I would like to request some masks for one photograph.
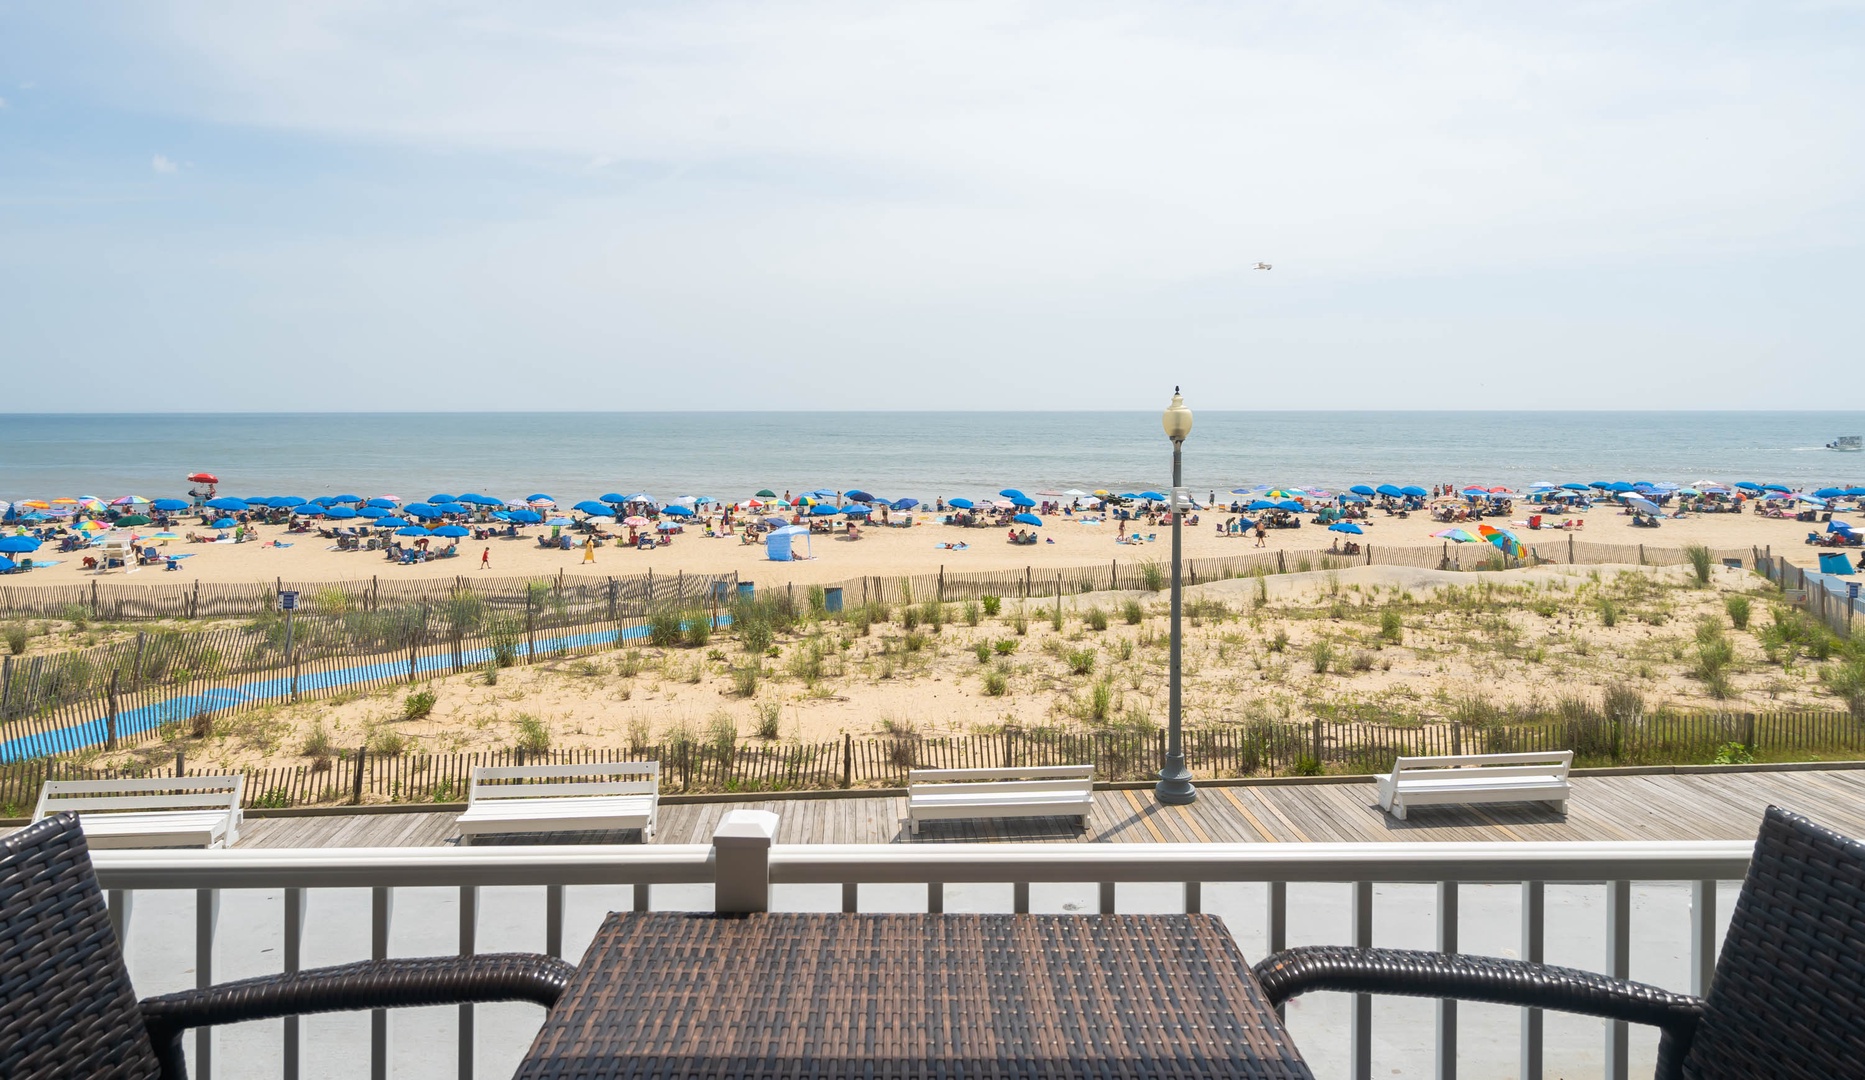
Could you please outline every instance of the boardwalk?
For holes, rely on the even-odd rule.
[[[1750,839],[1770,803],[1792,808],[1849,835],[1865,835],[1865,769],[1832,768],[1794,771],[1741,771],[1576,777],[1566,819],[1539,805],[1418,809],[1404,822],[1379,811],[1371,782],[1261,784],[1205,787],[1190,807],[1160,807],[1146,790],[1099,791],[1087,833],[1062,820],[929,822],[915,840],[906,837],[903,796],[663,804],[655,843],[707,843],[720,816],[734,807],[768,809],[780,816],[779,843],[1098,842],[1229,842],[1238,843]],[[247,820],[238,847],[427,846],[460,842],[452,812],[365,813]],[[638,833],[543,838],[545,840],[637,841]]]

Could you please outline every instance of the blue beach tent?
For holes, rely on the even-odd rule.
[[[792,561],[795,557],[793,553],[793,540],[801,535],[809,551],[810,537],[809,529],[805,526],[791,525],[773,530],[766,539],[767,557],[770,561]]]
[[[1820,572],[1824,574],[1839,576],[1855,575],[1856,571],[1844,553],[1821,553],[1819,557],[1820,561]]]

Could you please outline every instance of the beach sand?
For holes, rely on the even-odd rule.
[[[467,576],[622,575],[737,572],[742,580],[764,583],[832,583],[858,576],[980,571],[1169,561],[1170,527],[1140,526],[1157,540],[1140,546],[1117,543],[1115,523],[1089,524],[1051,514],[1038,534],[1055,542],[1013,547],[1000,527],[963,528],[926,523],[907,528],[863,527],[859,541],[819,534],[796,546],[814,558],[782,563],[767,560],[763,545],[743,545],[737,536],[706,538],[702,527],[691,526],[669,546],[646,552],[612,545],[598,549],[594,563],[585,563],[583,549],[551,550],[537,544],[538,526],[516,540],[459,541],[459,557],[409,566],[393,564],[376,552],[334,550],[334,543],[312,533],[288,534],[283,526],[258,526],[258,542],[195,544],[184,540],[154,541],[167,554],[188,554],[172,574],[154,566],[98,573],[82,569],[82,553],[57,553],[48,546],[38,554],[59,564],[0,579],[3,586],[51,585],[93,580],[160,585],[187,582],[322,581]],[[1799,553],[1812,562],[1804,543],[1807,533],[1825,526],[1744,514],[1709,515],[1666,521],[1657,529],[1632,528],[1630,517],[1604,506],[1585,515],[1586,527],[1571,532],[1577,543],[1627,545],[1624,561],[1637,561],[1635,545],[1674,549],[1693,543],[1721,549],[1773,546],[1775,553]],[[1421,512],[1404,519],[1375,512],[1361,536],[1348,537],[1311,524],[1267,533],[1268,548],[1309,551],[1325,548],[1336,539],[1380,546],[1439,547],[1431,534],[1450,527]],[[1231,515],[1204,513],[1198,526],[1184,527],[1185,557],[1194,560],[1257,552],[1254,538],[1217,536],[1214,523]],[[1525,544],[1566,544],[1567,532],[1515,530]],[[945,550],[939,544],[967,542],[968,551]],[[480,556],[490,548],[490,569],[480,570]],[[1487,522],[1508,529],[1510,521],[1491,517]],[[172,530],[184,534],[200,527],[188,525]],[[276,538],[293,546],[271,547]]]

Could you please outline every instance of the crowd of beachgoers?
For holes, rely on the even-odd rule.
[[[805,565],[832,558],[840,572],[915,573],[963,551],[972,561],[1022,563],[1083,561],[1111,556],[1102,543],[1143,548],[1162,542],[1175,511],[1166,491],[1003,489],[976,497],[882,498],[860,489],[762,490],[732,501],[698,494],[662,499],[645,492],[613,493],[565,503],[542,491],[514,499],[475,492],[437,493],[416,501],[396,495],[236,496],[222,494],[212,474],[194,474],[186,494],[169,497],[79,495],[0,501],[0,574],[58,575],[140,570],[185,571],[214,580],[267,578],[329,579],[404,567],[431,574],[477,570],[615,573],[617,565],[598,553],[615,547],[658,554],[666,568],[710,572],[777,560]],[[1180,493],[1188,557],[1232,552],[1224,541],[1249,540],[1256,547],[1329,545],[1329,550],[1355,555],[1376,536],[1384,544],[1486,543],[1513,554],[1544,530],[1600,533],[1604,513],[1631,530],[1670,529],[1653,543],[1730,545],[1803,543],[1836,549],[1865,545],[1847,517],[1865,505],[1865,486],[1839,485],[1800,489],[1763,481],[1698,482],[1549,481],[1518,487],[1443,482],[1426,485],[1356,484],[1340,489],[1263,486]],[[292,553],[266,562],[223,555],[229,549]],[[732,540],[733,553],[686,540]],[[358,566],[356,553],[369,553],[386,565]],[[838,542],[818,553],[817,540]]]

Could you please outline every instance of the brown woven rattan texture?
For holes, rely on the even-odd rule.
[[[1684,1063],[1684,1076],[1696,1080],[1766,1076],[1812,1080],[1865,1076],[1865,844],[1820,826],[1799,815],[1770,806],[1759,835],[1756,852],[1732,918],[1692,1051]]]
[[[0,1076],[12,1080],[49,1080],[53,1078],[149,1078],[159,1071],[76,817],[67,814],[49,818],[0,840]]]
[[[738,916],[644,913],[609,915],[519,1071],[524,1078],[673,1078],[711,1080],[946,1078],[1307,1078],[1311,1077],[1223,926],[1210,915],[1115,916],[784,914]]]

